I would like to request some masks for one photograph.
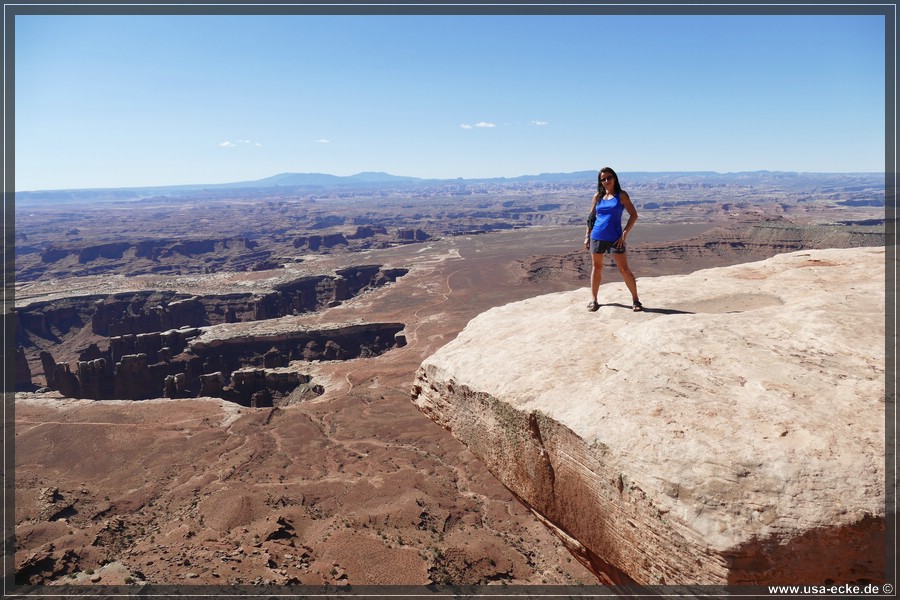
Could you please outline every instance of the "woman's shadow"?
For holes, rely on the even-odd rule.
[[[642,312],[660,314],[668,315],[687,314],[697,314],[690,311],[685,311],[673,309],[657,308],[649,308],[645,306],[642,310],[636,312]],[[623,308],[631,310],[633,306],[619,303],[612,303],[608,304],[603,304],[600,306],[611,306]]]

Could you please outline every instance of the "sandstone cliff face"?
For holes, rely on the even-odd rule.
[[[250,282],[251,291],[225,293],[229,286],[202,286],[193,294],[172,290],[150,291],[137,288],[115,292],[116,284],[102,281],[93,283],[112,292],[106,295],[53,293],[51,299],[23,303],[15,309],[15,339],[24,349],[17,358],[16,388],[23,391],[36,388],[25,350],[64,344],[67,338],[81,339],[80,331],[88,328],[94,337],[87,348],[78,348],[78,359],[74,372],[67,361],[58,363],[47,349],[40,353],[39,359],[47,386],[69,397],[100,399],[136,399],[197,396],[202,386],[201,376],[217,373],[227,379],[232,371],[244,366],[263,366],[267,352],[276,352],[281,358],[278,365],[290,360],[338,360],[376,355],[406,342],[396,335],[404,325],[393,323],[320,330],[278,323],[259,340],[243,334],[214,350],[191,350],[188,342],[199,335],[199,327],[233,329],[260,320],[276,321],[285,317],[315,312],[327,306],[336,306],[359,295],[394,282],[409,271],[404,268],[385,268],[380,265],[357,265],[334,270],[333,274],[313,275],[286,272],[275,278],[261,277]],[[250,405],[250,396],[241,393],[239,402]]]
[[[599,312],[587,312],[588,290],[546,295],[492,309],[474,319],[459,336],[421,364],[413,389],[413,401],[421,410],[464,442],[513,493],[570,539],[573,548],[603,581],[649,584],[724,584],[815,583],[884,580],[885,248],[800,251],[749,264],[705,270],[688,275],[639,279],[639,290],[647,312],[633,313],[624,283],[601,286]]]
[[[169,290],[161,291],[136,290],[105,294],[74,295],[45,301],[25,302],[15,310],[16,342],[27,345],[31,335],[49,339],[63,336],[90,323],[92,332],[104,336],[118,336],[162,331],[168,329],[277,318],[287,315],[316,311],[395,281],[407,273],[407,268],[384,268],[380,265],[362,265],[335,270],[334,274],[287,277],[270,289],[262,288],[247,292],[186,294]],[[108,284],[107,289],[114,289],[116,285]]]

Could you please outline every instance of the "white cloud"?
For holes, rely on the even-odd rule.
[[[325,144],[330,144],[331,142],[331,141],[327,139],[322,138],[320,139],[315,140],[316,143]]]
[[[470,130],[474,127],[483,128],[493,128],[497,125],[494,123],[482,121],[474,124],[475,125],[467,124],[461,124],[461,128]]]
[[[544,121],[537,120],[533,120],[532,119],[531,124],[537,126],[543,126],[548,125],[548,122]]]
[[[242,139],[237,141],[236,143],[227,140],[219,144],[220,147],[227,148],[234,148],[240,145],[250,145],[258,148],[262,148],[262,144],[251,140]]]

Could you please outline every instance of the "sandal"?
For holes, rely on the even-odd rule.
[[[592,300],[587,306],[588,310],[592,312],[594,312],[598,310],[600,306],[598,302],[596,300]]]
[[[642,305],[640,301],[636,300],[633,303],[633,312],[640,312],[644,310]]]

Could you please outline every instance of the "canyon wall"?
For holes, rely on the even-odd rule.
[[[291,361],[346,360],[377,355],[404,344],[403,323],[372,323],[317,327],[278,322],[283,318],[302,315],[342,303],[364,292],[391,283],[408,271],[404,269],[365,265],[338,269],[331,275],[312,275],[293,278],[255,292],[196,295],[166,291],[137,291],[66,297],[23,305],[16,309],[17,366],[16,389],[23,391],[35,389],[26,351],[74,337],[87,330],[94,341],[79,351],[75,364],[54,359],[57,348],[39,351],[38,357],[47,387],[71,398],[116,399],[182,398],[203,395],[225,398],[247,406],[268,406],[290,395],[296,387],[309,382],[308,378],[287,376],[276,369],[287,367]],[[247,326],[261,321],[276,322],[266,333],[250,334]],[[232,373],[249,369],[255,374],[244,373],[232,382]],[[202,335],[204,342],[194,342]]]

